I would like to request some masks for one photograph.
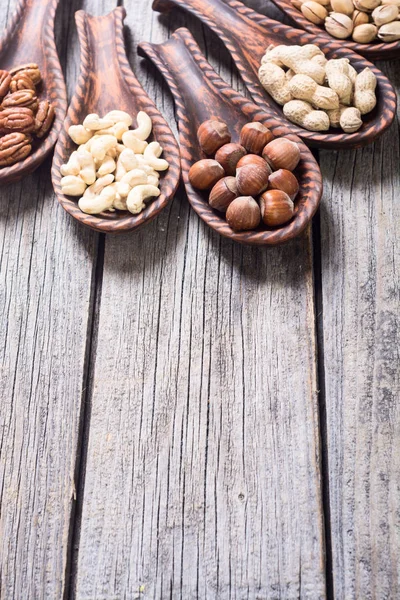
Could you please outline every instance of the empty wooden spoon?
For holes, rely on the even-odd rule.
[[[396,112],[396,94],[389,80],[370,62],[347,49],[344,43],[322,35],[318,37],[297,29],[291,28],[257,13],[235,0],[154,0],[153,8],[160,11],[169,10],[174,4],[192,13],[211,28],[223,42],[232,56],[243,79],[255,102],[263,109],[271,109],[284,120],[282,109],[261,86],[257,75],[262,56],[269,45],[290,44],[298,45],[317,44],[328,58],[348,58],[358,73],[368,66],[377,76],[377,106],[373,111],[363,117],[364,125],[356,132],[351,134],[345,133],[340,130],[331,129],[327,132],[312,132],[286,121],[289,128],[309,145],[335,149],[360,147],[375,141],[393,122]]]
[[[41,164],[52,149],[58,137],[66,111],[67,103],[66,89],[56,49],[54,38],[54,21],[58,0],[19,0],[17,7],[3,36],[0,41],[0,69],[7,70],[29,63],[37,63],[41,72],[42,81],[37,90],[39,100],[46,99],[50,101],[55,109],[55,120],[47,136],[41,140],[35,141],[32,152],[25,159],[10,166],[0,168],[0,183],[7,183],[15,181],[32,172]]]
[[[52,181],[58,199],[64,209],[80,222],[96,230],[111,233],[120,233],[132,230],[156,217],[174,195],[180,179],[180,159],[178,145],[169,127],[141,86],[131,70],[125,52],[123,32],[123,23],[126,13],[124,8],[118,7],[106,16],[94,17],[82,11],[76,12],[76,21],[81,48],[81,73],[55,151],[52,170]],[[125,111],[133,117],[135,126],[135,117],[139,111],[144,111],[152,118],[153,126],[152,139],[157,140],[163,148],[163,156],[169,163],[169,169],[162,174],[160,180],[160,196],[149,203],[147,207],[137,216],[127,211],[104,212],[97,215],[85,214],[79,208],[76,198],[62,194],[60,166],[67,161],[76,146],[67,134],[70,125],[81,124],[88,114],[96,113],[102,116],[114,109]]]
[[[385,43],[378,41],[365,44],[357,43],[349,39],[343,41],[335,38],[326,32],[323,26],[319,26],[312,23],[305,18],[300,10],[296,9],[290,0],[272,0],[277,7],[279,8],[301,28],[315,35],[325,35],[331,40],[335,42],[341,47],[344,43],[347,49],[349,49],[372,60],[395,58],[400,58],[400,41]]]
[[[321,173],[315,159],[307,148],[271,110],[264,111],[228,86],[216,73],[208,63],[188,30],[183,28],[176,31],[168,41],[159,45],[145,43],[139,44],[139,52],[152,60],[167,81],[175,100],[179,125],[182,170],[183,178],[190,203],[201,218],[213,229],[222,235],[242,243],[258,245],[274,245],[290,240],[302,232],[310,221],[318,206],[322,191]],[[211,117],[217,118],[227,123],[232,135],[232,141],[238,141],[241,128],[246,122],[259,121],[265,124],[276,137],[285,136],[299,144],[301,152],[301,159],[295,173],[299,181],[300,191],[297,197],[295,214],[291,222],[278,228],[268,230],[260,228],[252,231],[236,232],[232,230],[221,213],[213,210],[208,203],[208,192],[201,192],[193,188],[189,182],[188,173],[192,164],[204,156],[201,151],[197,139],[197,130],[200,124]]]

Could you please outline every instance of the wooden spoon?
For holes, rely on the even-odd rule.
[[[180,132],[181,159],[183,178],[190,203],[201,218],[213,229],[224,236],[243,243],[257,245],[274,245],[290,240],[302,232],[310,221],[318,206],[322,191],[322,180],[318,165],[308,149],[270,109],[264,111],[228,86],[216,73],[205,59],[190,33],[187,29],[182,28],[176,31],[168,41],[159,45],[145,43],[139,44],[139,52],[152,60],[167,81],[175,100]],[[296,206],[295,215],[291,222],[279,228],[267,230],[260,228],[254,231],[234,232],[227,223],[223,214],[213,210],[208,203],[208,192],[201,192],[193,188],[189,182],[188,173],[192,164],[204,156],[201,151],[197,139],[197,130],[202,121],[214,117],[226,122],[232,134],[232,141],[238,141],[241,128],[246,123],[253,121],[260,121],[268,127],[276,137],[285,136],[299,144],[301,151],[301,160],[295,173],[300,183],[300,191],[295,202]]]
[[[42,76],[42,82],[37,89],[38,99],[47,99],[54,105],[56,116],[51,129],[43,140],[35,142],[35,148],[27,158],[8,167],[0,167],[0,183],[7,183],[15,181],[32,172],[41,164],[52,149],[57,140],[65,115],[67,104],[66,88],[54,40],[54,21],[58,0],[19,0],[17,7],[3,36],[0,41],[0,69],[9,70],[18,66],[30,63],[38,63]]]
[[[96,230],[111,233],[118,233],[130,231],[155,218],[173,196],[179,183],[180,173],[180,158],[178,145],[169,127],[131,71],[124,48],[123,23],[126,13],[124,8],[118,7],[106,16],[94,17],[82,11],[76,12],[76,21],[81,48],[81,73],[55,151],[52,170],[52,181],[58,199],[64,209],[80,222]],[[98,215],[91,215],[83,213],[78,206],[77,198],[66,196],[62,193],[60,167],[66,162],[76,146],[67,134],[70,125],[81,124],[88,113],[96,113],[101,116],[114,109],[126,111],[134,118],[134,127],[136,127],[135,116],[140,111],[144,111],[151,117],[153,124],[153,131],[151,139],[156,139],[164,149],[163,156],[170,164],[169,169],[160,178],[160,196],[149,203],[145,210],[136,216],[126,211],[105,212]]]
[[[331,129],[326,133],[308,131],[287,121],[287,126],[310,146],[339,149],[360,147],[373,142],[390,126],[395,117],[397,101],[395,92],[390,82],[374,65],[355,53],[348,51],[343,41],[333,40],[326,35],[317,37],[300,30],[289,27],[255,12],[236,0],[154,0],[153,9],[161,11],[168,10],[174,5],[181,7],[193,14],[210,27],[223,42],[232,56],[243,79],[255,102],[263,109],[271,109],[284,120],[282,109],[261,86],[257,73],[263,56],[268,45],[291,44],[297,45],[314,44],[318,45],[328,58],[349,58],[351,63],[358,72],[368,66],[377,76],[377,106],[370,114],[363,116],[364,124],[357,132],[350,134],[345,133],[341,130]]]
[[[400,58],[400,41],[385,43],[378,41],[366,44],[360,44],[349,39],[344,41],[346,48],[355,52],[372,60],[395,58]],[[294,5],[288,0],[272,0],[277,7],[279,8],[297,24],[301,28],[317,36],[323,35],[327,36],[329,40],[334,41],[339,45],[343,45],[343,41],[337,39],[327,33],[323,26],[319,26],[312,23],[305,18],[300,10],[296,9]]]

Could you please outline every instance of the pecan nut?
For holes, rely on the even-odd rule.
[[[29,133],[33,131],[35,127],[35,119],[31,109],[23,107],[12,107],[2,110],[0,113],[0,133],[18,132],[25,133]]]
[[[36,112],[38,107],[38,100],[36,95],[34,91],[30,89],[23,89],[8,95],[4,98],[0,108],[4,110],[4,109],[17,107],[23,107],[31,109],[34,112]]]
[[[48,102],[47,100],[39,101],[39,105],[35,121],[35,133],[38,138],[43,138],[49,130],[53,122],[55,115],[55,111],[53,105]]]
[[[0,70],[0,97],[3,97],[8,93],[10,85],[11,79],[11,75],[8,71],[4,70]]]
[[[23,72],[29,75],[35,85],[39,84],[41,80],[41,74],[38,65],[35,63],[27,63],[29,64],[20,65],[10,70],[12,76],[18,73]]]
[[[31,78],[27,73],[22,71],[23,72],[19,72],[12,77],[10,84],[10,92],[12,93],[16,92],[20,90],[29,89],[35,91],[35,86]]]
[[[15,132],[4,136],[5,137],[0,138],[0,167],[9,166],[26,158],[30,153],[32,148],[31,144],[32,140],[31,136]]]

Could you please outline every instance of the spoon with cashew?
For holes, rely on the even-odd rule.
[[[173,196],[178,185],[180,174],[180,162],[178,146],[170,129],[131,71],[124,49],[123,36],[123,21],[126,11],[120,6],[105,17],[93,17],[82,11],[75,13],[81,48],[81,72],[74,97],[69,108],[66,121],[55,150],[52,171],[53,185],[59,201],[65,210],[82,223],[98,231],[116,233],[130,231],[155,218]],[[119,104],[115,107],[116,97]]]

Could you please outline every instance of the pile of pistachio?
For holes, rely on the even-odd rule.
[[[159,182],[159,173],[168,169],[169,163],[161,157],[163,150],[158,141],[146,142],[152,131],[152,120],[146,112],[140,111],[136,116],[137,128],[130,129],[134,119],[127,113],[120,110],[114,110],[101,117],[97,114],[88,114],[82,124],[69,126],[68,134],[78,147],[69,158],[68,163],[61,166],[61,186],[63,194],[80,197],[78,205],[82,212],[89,214],[97,214],[107,211],[112,212],[116,210],[127,211],[137,215],[144,210],[148,201],[160,195]]]
[[[394,42],[400,40],[400,22],[399,18],[400,8],[400,0],[292,0],[293,5],[300,10],[305,18],[316,25],[323,25],[328,33],[339,39],[347,39],[352,37],[353,41],[359,43],[370,43],[377,39],[382,42]]]
[[[363,125],[362,116],[372,111],[375,107],[377,101],[375,91],[377,82],[375,74],[368,67],[358,74],[347,58],[328,60],[318,46],[311,44],[303,46],[270,46],[264,56],[258,73],[259,79],[264,88],[283,109],[284,116],[292,122],[310,131],[326,131],[331,128],[340,128],[346,133],[354,133]]]

